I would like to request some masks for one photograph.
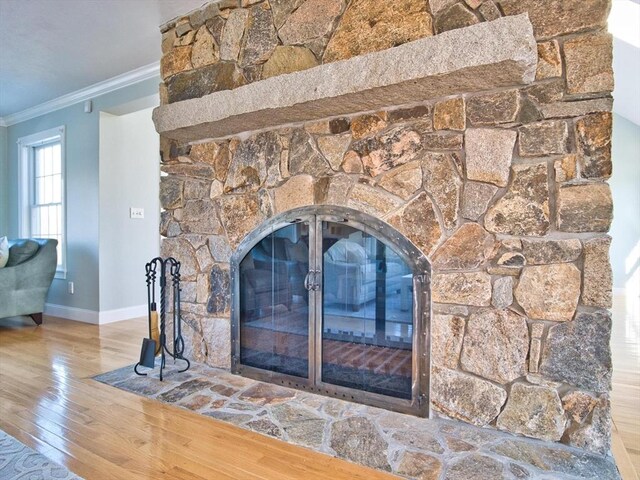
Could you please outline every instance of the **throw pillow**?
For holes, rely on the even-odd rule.
[[[6,236],[5,236],[1,238],[0,239],[0,268],[4,268],[7,263],[9,258],[9,247],[8,240]]]
[[[9,252],[9,259],[6,266],[9,267],[18,265],[26,261],[35,255],[39,248],[39,244],[33,240],[28,239],[26,240],[19,240],[10,247]]]

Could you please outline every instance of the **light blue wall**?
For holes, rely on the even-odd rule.
[[[614,218],[610,233],[612,237],[611,258],[613,274],[614,289],[627,288],[627,294],[638,295],[640,262],[640,127],[621,116],[614,115],[612,147],[613,163],[613,174],[610,182],[614,203]]]
[[[4,236],[8,234],[8,204],[9,200],[8,191],[8,174],[7,151],[7,127],[0,127],[0,237]]]
[[[8,235],[15,238],[18,234],[18,163],[17,141],[21,137],[63,125],[66,127],[66,191],[67,213],[67,280],[55,279],[46,301],[50,303],[70,307],[99,311],[99,117],[99,112],[157,93],[159,78],[155,78],[94,98],[92,114],[83,113],[83,103],[78,104],[8,127],[7,137],[8,151],[8,203]],[[67,294],[67,281],[73,281],[75,285],[75,295]]]

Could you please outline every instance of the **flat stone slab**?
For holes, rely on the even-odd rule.
[[[176,371],[182,362],[177,365],[169,364],[165,372],[165,381],[159,382],[157,368],[145,377],[136,376],[131,366],[93,377],[97,381],[247,429],[268,436],[333,456],[412,479],[506,479],[523,478],[534,480],[621,479],[612,458],[552,442],[545,442],[512,435],[489,428],[481,428],[450,420],[435,418],[420,418],[274,385],[234,375],[227,371],[194,363],[188,372],[180,373]]]
[[[189,142],[210,138],[219,138],[239,133],[301,122],[414,103],[449,95],[531,83],[535,77],[537,62],[537,49],[532,26],[527,13],[498,19],[424,38],[389,49],[319,66],[306,70],[270,78],[229,90],[216,92],[200,98],[186,100],[158,107],[154,111],[153,117],[158,133],[178,141]]]

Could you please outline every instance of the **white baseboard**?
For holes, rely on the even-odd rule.
[[[148,308],[147,304],[140,305],[129,307],[99,312],[99,322],[101,325],[135,318],[142,317],[146,317],[148,312]]]
[[[45,303],[44,314],[63,318],[70,320],[98,325],[99,323],[99,312],[91,310],[54,304]]]
[[[143,316],[147,314],[147,304],[99,312],[91,310],[54,304],[46,303],[44,311],[45,314],[75,321],[97,325],[102,325]]]

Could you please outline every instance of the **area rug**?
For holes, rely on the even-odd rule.
[[[53,462],[45,456],[28,447],[11,436],[0,430],[0,480],[83,480],[65,468]]]
[[[169,364],[161,383],[158,378],[158,369],[152,370],[147,377],[136,376],[131,366],[96,376],[94,379],[117,388],[182,408],[268,436],[362,465],[414,479],[453,480],[488,479],[572,480],[583,479],[616,480],[620,477],[611,457],[598,455],[563,445],[524,438],[487,428],[481,428],[446,419],[425,419],[371,407],[347,401],[257,381],[232,374],[228,371],[195,363],[188,372],[177,373],[179,365]]]

